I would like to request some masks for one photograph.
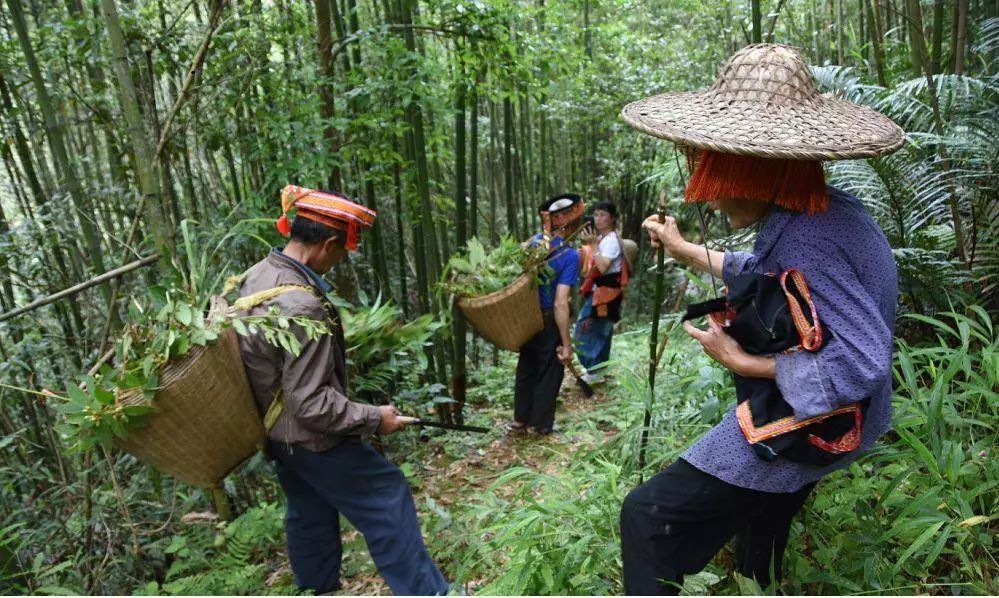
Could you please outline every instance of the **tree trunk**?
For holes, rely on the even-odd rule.
[[[460,247],[464,246],[467,238],[467,195],[466,182],[467,178],[466,157],[466,96],[467,86],[464,67],[459,56],[457,70],[455,121],[455,198],[456,212],[456,245]],[[455,402],[452,406],[452,418],[458,422],[463,421],[463,410],[466,400],[466,359],[467,325],[457,308],[453,306],[453,331],[454,343],[452,373],[452,398]]]
[[[521,238],[525,237],[529,234],[528,213],[530,211],[527,206],[527,197],[525,192],[523,164],[523,158],[525,143],[522,137],[518,137],[518,132],[517,121],[523,122],[523,113],[518,114],[516,110],[513,110],[514,122],[512,129],[512,145],[517,148],[517,155],[513,162],[513,185],[515,192],[515,196],[519,209],[517,210],[519,214],[519,229]]]
[[[932,47],[931,52],[931,68],[933,75],[941,74],[942,56],[943,24],[944,18],[944,0],[934,0],[933,15]]]
[[[43,115],[48,141],[57,169],[66,185],[74,208],[78,216],[77,220],[88,250],[91,266],[97,274],[103,273],[105,269],[99,233],[88,218],[94,213],[90,203],[85,195],[73,165],[68,156],[60,122],[48,92],[28,34],[27,27],[19,0],[7,0],[12,22],[25,57],[36,92],[36,97]],[[100,287],[106,300],[110,300],[110,290],[105,284]]]
[[[519,239],[523,237],[517,227],[516,209],[513,182],[513,170],[512,147],[513,128],[512,101],[507,95],[503,100],[503,119],[504,127],[503,140],[504,144],[503,155],[504,187],[507,227],[507,232]]]
[[[14,308],[16,301],[13,285],[13,281],[16,273],[9,263],[8,250],[0,251],[0,303],[4,312],[8,311]],[[0,239],[8,239],[11,231],[1,202],[0,204]],[[14,325],[12,329],[13,340],[18,343],[21,341],[21,332],[19,326]],[[10,174],[9,152],[4,151],[3,155],[5,166]],[[12,237],[9,241],[12,255],[17,255],[17,248]]]
[[[821,36],[819,32],[820,23],[815,14],[815,7],[814,2],[810,4],[808,15],[808,28],[811,33],[813,52],[816,64],[821,65],[823,62]]]
[[[478,202],[478,175],[479,171],[478,164],[479,157],[478,152],[478,145],[479,141],[478,126],[479,106],[478,93],[479,76],[472,84],[469,102],[472,107],[469,144],[470,148],[470,156],[469,160],[470,176],[469,190],[470,200],[470,236],[477,237],[478,233],[479,207]]]
[[[117,9],[116,0],[101,0],[102,7],[112,51],[112,61],[119,85],[119,98],[133,147],[134,167],[145,206],[147,222],[150,226],[157,249],[164,256],[172,253],[172,229],[161,225],[170,222],[169,213],[162,204],[160,183],[158,174],[157,159],[154,155],[155,142],[150,139],[140,111],[138,95],[131,74],[124,35],[120,25]],[[165,229],[171,231],[169,235],[164,235]]]
[[[519,117],[520,129],[520,145],[523,149],[522,158],[519,162],[520,166],[521,193],[528,205],[532,204],[537,196],[534,182],[532,152],[532,134],[529,92],[525,90],[521,97]],[[533,227],[536,211],[529,209],[524,212],[528,223],[524,228],[529,230]]]
[[[541,182],[539,190],[540,198],[546,198],[552,196],[552,188],[551,177],[548,169],[549,139],[549,125],[545,108],[547,101],[547,95],[542,95],[538,101],[542,109],[538,111],[540,123],[538,159]]]
[[[491,182],[489,234],[492,242],[497,243],[499,239],[497,221],[498,199],[501,194],[499,172],[501,164],[498,155],[498,109],[495,102],[490,101],[490,149],[489,156],[491,164],[488,170]]]
[[[327,8],[330,12],[334,31],[339,39],[344,39],[347,34],[346,23],[340,8],[338,0],[328,0]],[[349,73],[351,69],[350,55],[346,52],[341,52],[340,57],[344,74]],[[356,44],[350,49],[352,50],[357,47]],[[335,66],[331,64],[331,69]]]
[[[925,50],[925,46],[923,43],[923,25],[921,17],[921,10],[919,4],[919,0],[907,0],[907,25],[909,33],[909,40],[910,60],[913,71],[913,77],[919,77],[924,72]]]
[[[441,259],[435,221],[433,217],[433,207],[431,203],[429,173],[426,142],[422,109],[417,102],[413,101],[408,105],[407,112],[412,132],[412,156],[416,169],[417,192],[420,204],[420,219],[427,244],[427,276],[434,281],[439,273]],[[402,0],[404,4],[402,14],[405,25],[411,25],[412,3],[417,0]],[[416,52],[415,38],[411,27],[404,30],[404,39],[410,52]]]
[[[956,35],[954,39],[954,74],[959,75],[964,74],[965,66],[965,53],[967,42],[967,30],[968,12],[969,4],[968,0],[957,0],[957,24]]]
[[[174,225],[178,225],[184,219],[174,190],[170,173],[170,158],[169,145],[165,145],[162,151],[162,156],[156,159],[156,170],[159,177],[160,190],[165,196],[164,209],[170,212]],[[151,51],[145,51],[146,66],[145,71],[147,75],[145,92],[148,118],[149,123],[146,131],[150,126],[153,134],[151,139],[157,142],[162,136],[162,129],[159,122],[156,95],[156,80]]]
[[[397,162],[393,167],[394,191],[396,226],[396,243],[399,277],[399,296],[404,318],[408,320],[409,316],[409,300],[407,286],[407,276],[408,278],[404,231],[403,189],[400,174],[400,168]]]
[[[221,147],[232,195],[234,199],[234,204],[239,204],[243,202],[245,197],[241,189],[239,177],[237,173],[234,155],[229,140],[225,139],[221,144]]]
[[[867,32],[868,24],[866,5],[865,0],[858,0],[857,10],[858,8],[859,25],[857,39],[861,46],[861,56],[865,62],[869,60],[869,45],[865,42],[869,37]]]
[[[2,72],[0,72],[0,108],[9,115],[13,136],[14,146],[33,196],[38,201],[46,196],[35,169],[28,143],[14,114],[14,109],[10,94]]]
[[[836,22],[835,7],[836,0],[828,0],[826,5],[828,9],[828,25],[827,30],[828,36],[827,43],[828,55],[830,61],[836,61],[837,57],[837,54],[834,48],[836,41],[836,39],[832,30],[835,26]]]
[[[836,19],[835,23],[836,29],[837,61],[838,65],[844,65],[845,61],[843,23],[844,0],[836,0],[837,6]]]
[[[888,86],[885,70],[882,42],[884,34],[881,27],[881,19],[879,12],[878,0],[865,0],[868,11],[870,25],[869,30],[871,34],[871,40],[878,83],[882,88]]]
[[[322,105],[323,129],[323,136],[326,143],[326,148],[333,162],[330,166],[330,173],[326,182],[328,189],[336,191],[340,190],[342,185],[338,154],[340,146],[339,136],[333,121],[335,111],[333,86],[334,76],[331,49],[332,44],[331,33],[330,6],[328,0],[314,0],[317,28],[317,50],[320,76],[319,87],[319,93]]]
[[[356,0],[347,0],[348,14],[348,21],[351,33],[356,33],[360,30],[359,23],[359,18]],[[361,55],[361,48],[360,44],[356,43],[351,45],[351,52],[353,63],[356,67],[360,66],[362,62]]]
[[[762,43],[762,25],[761,21],[762,17],[761,12],[760,0],[751,0],[752,37],[752,43]]]

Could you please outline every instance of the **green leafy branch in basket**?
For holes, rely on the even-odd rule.
[[[329,324],[303,316],[288,317],[280,315],[278,308],[273,306],[267,314],[248,316],[226,314],[207,320],[199,308],[191,305],[186,297],[180,298],[168,291],[154,297],[153,305],[144,306],[135,300],[130,307],[130,325],[126,327],[116,346],[114,365],[104,365],[96,376],[85,376],[80,385],[68,385],[66,395],[57,406],[66,417],[60,433],[77,449],[87,450],[97,445],[107,446],[115,437],[124,438],[129,430],[144,425],[148,417],[155,409],[154,397],[158,388],[160,370],[170,361],[188,356],[196,347],[203,347],[217,340],[224,329],[230,326],[241,336],[261,334],[268,343],[297,355],[301,350],[300,333],[312,341],[329,332]]]
[[[443,295],[455,295],[461,297],[473,297],[486,295],[504,289],[526,271],[532,272],[537,281],[551,274],[551,268],[543,261],[549,250],[543,246],[525,247],[511,236],[502,237],[497,247],[488,252],[479,240],[473,237],[467,243],[465,252],[451,257],[443,270],[438,289]]]

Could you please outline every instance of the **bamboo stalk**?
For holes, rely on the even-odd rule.
[[[74,295],[82,291],[155,262],[159,259],[159,255],[153,254],[99,275],[88,280],[43,298],[35,300],[27,305],[14,309],[0,315],[0,323],[54,302],[60,299]]]
[[[180,91],[173,103],[161,129],[160,138],[152,157],[152,166],[156,166],[160,160],[170,134],[174,119],[180,108],[184,103],[198,72],[203,64],[211,41],[213,37],[221,27],[221,14],[228,0],[217,0],[213,8],[208,26],[200,47],[188,70],[187,75]],[[135,217],[132,221],[123,246],[123,261],[131,250],[131,246],[139,229],[139,224],[148,196],[142,193],[137,206]],[[99,353],[105,351],[113,319],[109,317],[102,331]],[[108,303],[109,312],[115,309],[119,289],[117,283],[112,283]]]
[[[643,483],[643,476],[642,471],[645,466],[645,455],[648,438],[648,432],[651,422],[651,409],[655,396],[655,385],[658,345],[659,321],[661,317],[665,278],[665,249],[660,242],[657,254],[657,275],[654,295],[652,329],[650,335],[649,371],[648,376],[649,396],[645,406],[645,411],[640,441],[638,460],[639,483]],[[664,223],[666,215],[666,191],[664,186],[659,195],[658,215],[660,223]]]

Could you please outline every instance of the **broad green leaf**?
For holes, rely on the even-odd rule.
[[[240,336],[245,336],[249,333],[244,323],[240,319],[236,318],[232,320],[232,326]]]
[[[176,316],[177,320],[182,324],[186,326],[191,324],[193,320],[193,315],[191,307],[186,304],[177,304]]]

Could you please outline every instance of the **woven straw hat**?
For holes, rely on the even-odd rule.
[[[889,118],[869,108],[848,101],[820,95],[809,67],[797,50],[788,46],[772,44],[754,44],[739,50],[721,66],[717,80],[708,90],[700,92],[672,92],[650,97],[624,106],[621,115],[627,123],[642,132],[687,146],[720,152],[763,157],[805,160],[831,160],[872,157],[892,152],[902,146],[905,140],[904,131]]]

